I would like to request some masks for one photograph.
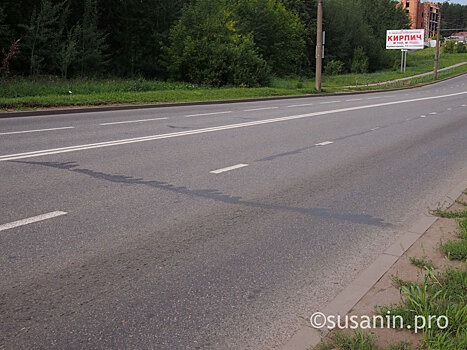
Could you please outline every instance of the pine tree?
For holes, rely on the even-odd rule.
[[[81,28],[81,33],[79,53],[80,71],[81,75],[92,76],[99,72],[106,62],[106,57],[104,53],[107,48],[106,40],[106,36],[98,27],[98,14],[96,0],[85,0],[84,6],[83,21]]]

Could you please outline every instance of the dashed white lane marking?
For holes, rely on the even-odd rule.
[[[258,111],[266,110],[279,109],[279,107],[262,107],[264,108],[260,108],[248,109],[244,110],[245,112]]]
[[[308,118],[325,115],[382,107],[397,105],[429,100],[442,99],[449,97],[459,96],[467,94],[467,91],[444,95],[432,96],[406,100],[387,102],[375,104],[351,107],[289,116],[254,121],[242,123],[224,125],[215,127],[211,127],[179,132],[153,135],[126,139],[119,139],[111,141],[77,145],[67,147],[34,151],[21,153],[4,155],[0,156],[0,162],[49,155],[66,153],[128,144],[152,141],[156,140],[174,138],[221,131],[243,128],[255,126]]]
[[[169,118],[153,118],[151,119],[134,120],[128,121],[113,122],[105,123],[100,123],[99,125],[103,126],[114,125],[122,124],[135,123],[146,122],[151,121],[166,120]]]
[[[326,141],[324,142],[320,142],[322,143],[315,144],[315,146],[324,146],[329,145],[335,143],[331,141]]]
[[[360,98],[356,98],[354,99],[349,99],[345,101],[347,102],[360,101],[364,99]]]
[[[432,113],[428,113],[431,115],[437,115],[437,112],[430,112]]]
[[[61,130],[70,129],[74,129],[74,127],[70,127],[72,126],[68,127],[52,128],[44,129],[28,130],[20,131],[6,132],[0,133],[0,135],[8,135],[17,134],[28,133],[43,132]]]
[[[467,107],[467,105],[463,104],[462,103],[461,107]]]
[[[371,100],[380,99],[383,97],[379,96],[377,97],[371,97],[367,98],[367,100]]]
[[[233,166],[232,166],[216,170],[210,171],[210,173],[214,174],[218,174],[234,170],[249,166],[247,165],[249,164],[238,164]]]
[[[447,111],[452,111],[452,108],[447,108]]]
[[[421,115],[420,118],[426,118],[426,115]]]
[[[380,129],[380,127],[376,127],[369,130],[374,131]]]
[[[2,231],[22,226],[49,219],[67,214],[67,212],[59,211],[55,211],[53,212],[52,212],[24,219],[0,225],[0,231]]]
[[[231,111],[224,111],[222,112],[218,112],[206,113],[198,114],[186,115],[185,118],[195,117],[202,116],[209,116],[213,115],[228,114],[233,112]]]
[[[339,100],[335,100],[337,101],[330,101],[320,102],[320,104],[329,104],[338,103],[342,102]]]
[[[314,104],[312,103],[308,103],[306,104],[300,104],[287,106],[287,108],[302,107],[307,106],[311,106]]]

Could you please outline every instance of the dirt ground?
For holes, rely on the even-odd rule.
[[[464,263],[457,261],[449,261],[440,250],[440,244],[450,239],[456,239],[459,228],[457,222],[453,219],[439,218],[409,249],[353,308],[347,315],[365,316],[377,315],[376,308],[380,306],[394,304],[398,303],[402,300],[399,292],[399,288],[394,285],[393,277],[396,276],[405,281],[420,281],[422,277],[423,273],[421,269],[413,265],[410,261],[410,257],[424,258],[433,264],[436,270],[441,270],[446,267],[450,266],[455,267],[459,267]],[[408,330],[382,329],[371,329],[371,331],[376,337],[376,343],[377,347],[385,348],[392,344],[396,344],[402,341],[410,343],[416,348],[420,344],[421,338],[421,334],[414,334]],[[455,202],[450,208],[450,210],[465,210],[465,207]],[[462,194],[459,199],[467,203],[467,194]]]

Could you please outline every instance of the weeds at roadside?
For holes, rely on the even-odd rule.
[[[338,332],[332,335],[329,339],[327,343],[322,344],[318,349],[321,350],[331,350],[335,349],[344,350],[376,350],[375,338],[372,334],[365,332],[361,330],[355,330],[351,336],[347,334],[342,332]]]
[[[430,329],[427,327],[422,329],[424,347],[431,349],[464,349],[467,341],[467,305],[464,300],[467,300],[467,272],[465,268],[449,269],[436,273],[432,270],[428,270],[421,283],[408,286],[401,286],[400,290],[403,300],[400,304],[380,307],[380,313],[383,315],[389,314],[402,317],[404,327],[414,330],[417,325],[415,324],[416,317],[423,316],[425,320],[429,320],[430,316],[445,316],[448,321],[448,325],[440,324],[433,322]]]
[[[459,240],[450,240],[440,245],[441,251],[451,260],[456,260],[467,261],[467,218],[463,219],[459,219],[458,223],[460,230],[458,234]]]
[[[421,269],[427,269],[431,270],[435,268],[432,261],[431,260],[427,260],[427,257],[418,258],[416,257],[411,257],[410,260],[411,263],[415,266]]]
[[[467,241],[466,239],[463,239],[459,240],[450,240],[445,243],[441,245],[441,249],[444,254],[446,254],[447,258],[451,260],[457,260],[466,261],[467,259]]]
[[[415,285],[415,282],[410,281],[406,281],[402,279],[396,275],[392,275],[391,278],[394,287],[399,289],[403,286],[410,287],[408,286]]]
[[[434,210],[433,209],[432,214],[443,218],[467,218],[467,210],[462,211],[458,211],[444,210],[440,208],[438,208]]]

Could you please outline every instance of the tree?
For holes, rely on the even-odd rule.
[[[91,76],[96,74],[104,65],[106,62],[104,51],[108,48],[106,42],[106,35],[98,27],[98,23],[97,0],[85,0],[84,5],[83,19],[82,26],[78,25],[74,28],[80,28],[79,58],[80,74],[83,76]]]
[[[25,47],[28,49],[30,55],[29,62],[29,71],[30,75],[36,75],[43,70],[50,72],[56,70],[59,52],[60,44],[65,27],[68,9],[63,2],[54,5],[50,0],[43,0],[39,9],[35,8],[32,14],[29,26],[26,27]]]
[[[407,28],[409,23],[407,14],[397,6],[397,2],[390,0],[327,0],[325,4],[325,18],[327,59],[339,60],[345,64],[345,70],[349,71],[360,65],[355,64],[355,55],[359,62],[364,62],[363,55],[368,59],[367,70],[372,71],[383,68],[388,68],[394,65],[392,53],[385,51],[385,38],[386,30]]]
[[[451,4],[446,1],[441,4],[440,12],[441,10],[441,28],[445,30],[450,30],[445,33],[448,36],[455,32],[460,31],[466,30],[467,26],[467,5],[455,4]]]
[[[305,46],[302,57],[301,66],[301,73],[309,74],[310,72],[314,72],[315,66],[316,31],[317,7],[317,0],[282,0],[287,9],[300,17],[301,22],[305,29],[304,36]]]
[[[68,71],[70,66],[76,59],[78,55],[78,46],[79,34],[81,31],[81,27],[78,25],[73,26],[67,34],[66,39],[62,42],[60,51],[58,55],[59,67],[63,78],[67,79],[68,75]]]
[[[267,84],[269,77],[269,68],[267,64],[257,51],[251,35],[246,35],[239,33],[231,5],[225,0],[200,0],[184,10],[180,19],[173,27],[170,32],[170,43],[166,50],[166,56],[167,68],[172,79],[189,81],[194,83],[214,86],[229,85],[254,86]]]
[[[292,12],[288,11],[284,5],[280,2],[275,0],[236,0],[236,5],[234,10],[235,20],[239,32],[245,35],[251,34],[255,44],[258,48],[259,52],[272,68],[273,72],[279,75],[283,75],[295,73],[299,71],[301,61],[304,53],[305,43],[304,39],[305,29],[300,20],[299,16]]]

